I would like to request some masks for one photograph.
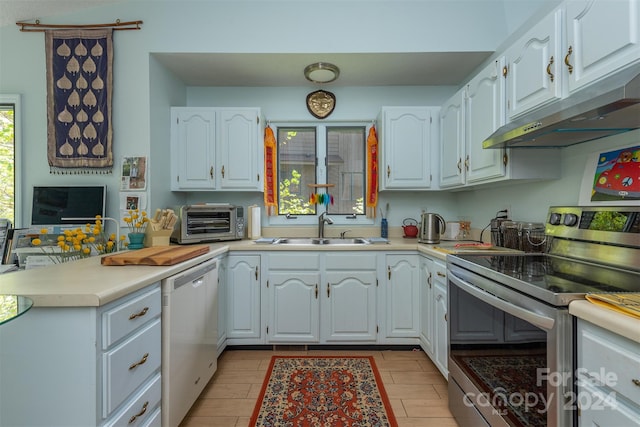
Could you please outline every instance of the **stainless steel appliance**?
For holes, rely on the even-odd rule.
[[[441,234],[445,232],[446,228],[446,223],[441,215],[434,213],[429,213],[423,212],[421,215],[421,222],[418,242],[423,243],[435,244],[440,242]]]
[[[243,207],[229,204],[217,203],[206,203],[180,206],[176,209],[179,218],[177,224],[178,224],[171,237],[171,241],[181,244],[211,242],[227,240],[239,240],[244,237],[245,223]]]
[[[640,128],[640,77],[637,67],[610,75],[588,90],[578,91],[566,98],[554,102],[502,127],[483,142],[483,148],[526,147],[562,147],[610,136]]]
[[[640,291],[640,207],[550,207],[545,225],[547,250],[543,253],[480,255],[451,255],[447,257],[449,292],[449,354],[449,405],[460,426],[573,426],[577,398],[574,386],[575,327],[568,310],[569,301],[583,298],[588,292],[611,292]]]

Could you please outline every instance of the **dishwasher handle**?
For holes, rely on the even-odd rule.
[[[173,290],[180,288],[180,287],[193,282],[198,279],[200,279],[205,275],[211,271],[215,270],[217,267],[217,259],[212,261],[208,261],[202,264],[200,264],[189,269],[176,276],[172,279],[173,281]]]

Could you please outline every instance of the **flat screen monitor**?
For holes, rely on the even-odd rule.
[[[106,196],[106,186],[34,186],[31,221],[31,225],[81,224],[88,221],[79,221],[63,220],[63,218],[94,218],[98,215],[105,216]]]

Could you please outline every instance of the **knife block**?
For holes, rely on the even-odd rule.
[[[145,234],[144,247],[164,246],[168,246],[170,243],[170,237],[173,231],[172,229],[151,230],[153,229],[149,225],[146,229]]]

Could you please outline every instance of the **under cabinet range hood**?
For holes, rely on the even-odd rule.
[[[604,80],[543,108],[503,126],[483,142],[483,148],[535,148],[564,147],[622,133],[640,128],[640,75],[637,68],[608,77]]]

